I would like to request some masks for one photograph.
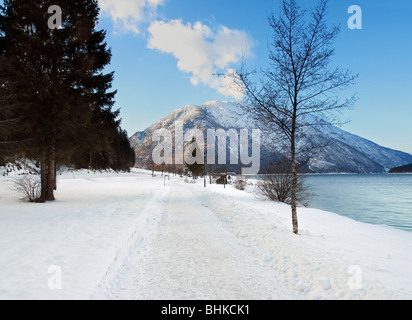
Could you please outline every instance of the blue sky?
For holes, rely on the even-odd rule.
[[[225,83],[213,77],[213,73],[236,69],[241,56],[246,55],[250,69],[268,66],[268,45],[272,33],[267,21],[267,12],[279,12],[279,0],[99,0],[102,12],[99,28],[107,29],[107,44],[112,48],[113,58],[108,70],[115,71],[114,89],[118,90],[115,107],[121,108],[122,126],[131,135],[148,127],[156,121],[183,105],[198,104],[213,100],[234,100]],[[336,42],[336,54],[333,64],[360,74],[357,83],[347,94],[357,93],[359,99],[354,110],[345,111],[342,118],[352,120],[342,128],[384,146],[412,153],[412,101],[410,96],[412,89],[412,0],[329,0],[328,22],[341,25],[342,31]],[[351,30],[347,27],[348,9],[352,4],[362,7],[363,30]],[[298,4],[307,5],[316,4],[318,0],[298,0]]]
[[[131,22],[130,18],[109,6],[110,0],[100,0],[103,10],[101,26],[108,30],[108,42],[113,51],[112,70],[116,71],[115,87],[118,91],[117,106],[122,109],[123,126],[130,134],[145,129],[159,119],[181,106],[189,104],[200,104],[212,100],[233,100],[233,97],[223,94],[224,90],[209,79],[195,79],[196,67],[185,67],[185,60],[167,40],[177,45],[183,36],[183,31],[194,31],[197,27],[210,28],[203,40],[214,43],[223,27],[233,31],[233,37],[239,40],[238,50],[247,53],[249,68],[263,67],[268,64],[267,46],[271,38],[271,30],[267,22],[267,13],[271,11],[278,12],[280,0],[163,0],[146,1],[140,18]],[[360,74],[357,83],[348,93],[357,93],[359,99],[354,110],[345,111],[343,118],[352,120],[342,128],[388,147],[412,153],[412,102],[410,95],[412,88],[412,2],[403,0],[330,0],[328,20],[332,23],[341,25],[342,31],[336,42],[336,53],[334,64]],[[347,27],[348,9],[352,4],[362,7],[362,30],[351,30]],[[199,72],[224,72],[228,69],[237,67],[236,55],[232,50],[233,59],[225,65],[211,67]],[[315,0],[300,0],[303,5],[316,4]],[[193,37],[192,46],[202,47]],[[131,3],[144,3],[139,0],[127,0]],[[168,27],[170,32],[161,37],[162,27],[165,34]],[[153,38],[158,42],[154,45],[149,45]],[[153,26],[159,27],[156,34]],[[244,35],[235,34],[235,30]]]

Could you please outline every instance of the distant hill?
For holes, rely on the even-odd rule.
[[[305,128],[306,139],[298,142],[303,145],[309,145],[313,143],[327,146],[309,160],[308,167],[309,172],[322,173],[386,173],[392,168],[412,163],[412,155],[402,152],[385,148],[365,139],[347,132],[333,125],[321,125]],[[130,138],[131,144],[136,153],[136,166],[143,168],[150,168],[151,152],[154,146],[151,138],[154,131],[162,128],[167,129],[174,133],[174,126],[176,121],[183,122],[185,132],[190,129],[197,129],[203,131],[208,128],[217,129],[226,129],[259,128],[260,126],[254,123],[247,115],[243,115],[235,104],[227,102],[212,101],[199,106],[191,105],[180,108],[154,124],[143,132],[138,132]],[[275,147],[262,144],[262,163],[267,159],[273,158],[273,151]],[[236,171],[236,168],[230,168],[230,171]],[[270,158],[265,156],[270,154]],[[261,165],[262,169],[265,163]]]
[[[412,173],[412,164],[408,164],[408,165],[397,167],[390,170],[389,173]]]

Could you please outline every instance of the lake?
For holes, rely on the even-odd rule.
[[[350,174],[346,175],[309,175],[306,182],[312,187],[311,192],[315,193],[308,206],[310,207],[332,212],[351,218],[355,220],[367,223],[387,225],[399,229],[412,232],[412,174],[369,174],[353,175]]]

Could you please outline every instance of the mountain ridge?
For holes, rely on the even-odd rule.
[[[382,173],[387,172],[392,168],[412,163],[412,155],[406,153],[381,146],[371,141],[348,132],[332,125],[325,126],[313,126],[305,128],[305,134],[308,140],[301,143],[309,143],[314,142],[324,146],[308,163],[309,172],[317,173]],[[201,105],[189,105],[180,107],[145,130],[134,134],[129,140],[136,153],[136,165],[140,167],[149,167],[151,155],[153,148],[151,137],[156,130],[167,129],[174,133],[174,126],[176,122],[182,122],[184,126],[184,131],[195,129],[203,130],[208,129],[238,130],[243,129],[253,129],[259,127],[233,103],[229,102],[211,101]],[[262,155],[273,154],[273,149],[262,144]],[[263,168],[266,163],[262,163]]]
[[[394,168],[393,167],[390,171],[389,169],[389,173],[412,173],[412,163],[406,165]]]

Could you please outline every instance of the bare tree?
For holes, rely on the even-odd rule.
[[[35,202],[39,200],[41,194],[40,191],[40,187],[41,187],[39,178],[29,175],[28,175],[14,181],[14,188],[18,193],[22,195],[22,200],[24,201]]]
[[[292,197],[292,189],[293,177],[289,163],[285,162],[278,162],[280,163],[268,166],[266,170],[266,174],[261,175],[262,180],[257,185],[257,195],[266,199],[285,203],[290,205]],[[297,203],[306,206],[307,206],[312,195],[309,190],[309,186],[306,182],[306,177],[303,175],[299,175],[297,180],[296,189],[296,199]]]
[[[297,200],[298,176],[297,166],[299,153],[305,151],[299,142],[303,137],[305,127],[336,123],[335,112],[341,109],[353,107],[356,97],[342,98],[338,96],[340,90],[345,89],[354,83],[357,76],[353,76],[349,71],[343,71],[338,68],[330,69],[330,61],[334,53],[334,42],[341,29],[336,26],[328,27],[326,23],[327,9],[327,0],[320,0],[319,4],[310,11],[300,8],[294,0],[283,0],[281,7],[281,14],[277,19],[272,12],[269,16],[269,23],[273,30],[273,40],[269,47],[270,67],[266,70],[259,73],[245,71],[244,65],[232,76],[241,89],[244,95],[244,99],[241,105],[263,127],[270,130],[273,136],[283,137],[284,149],[288,151],[285,155],[290,161],[292,178],[291,201],[293,233],[298,234]]]

